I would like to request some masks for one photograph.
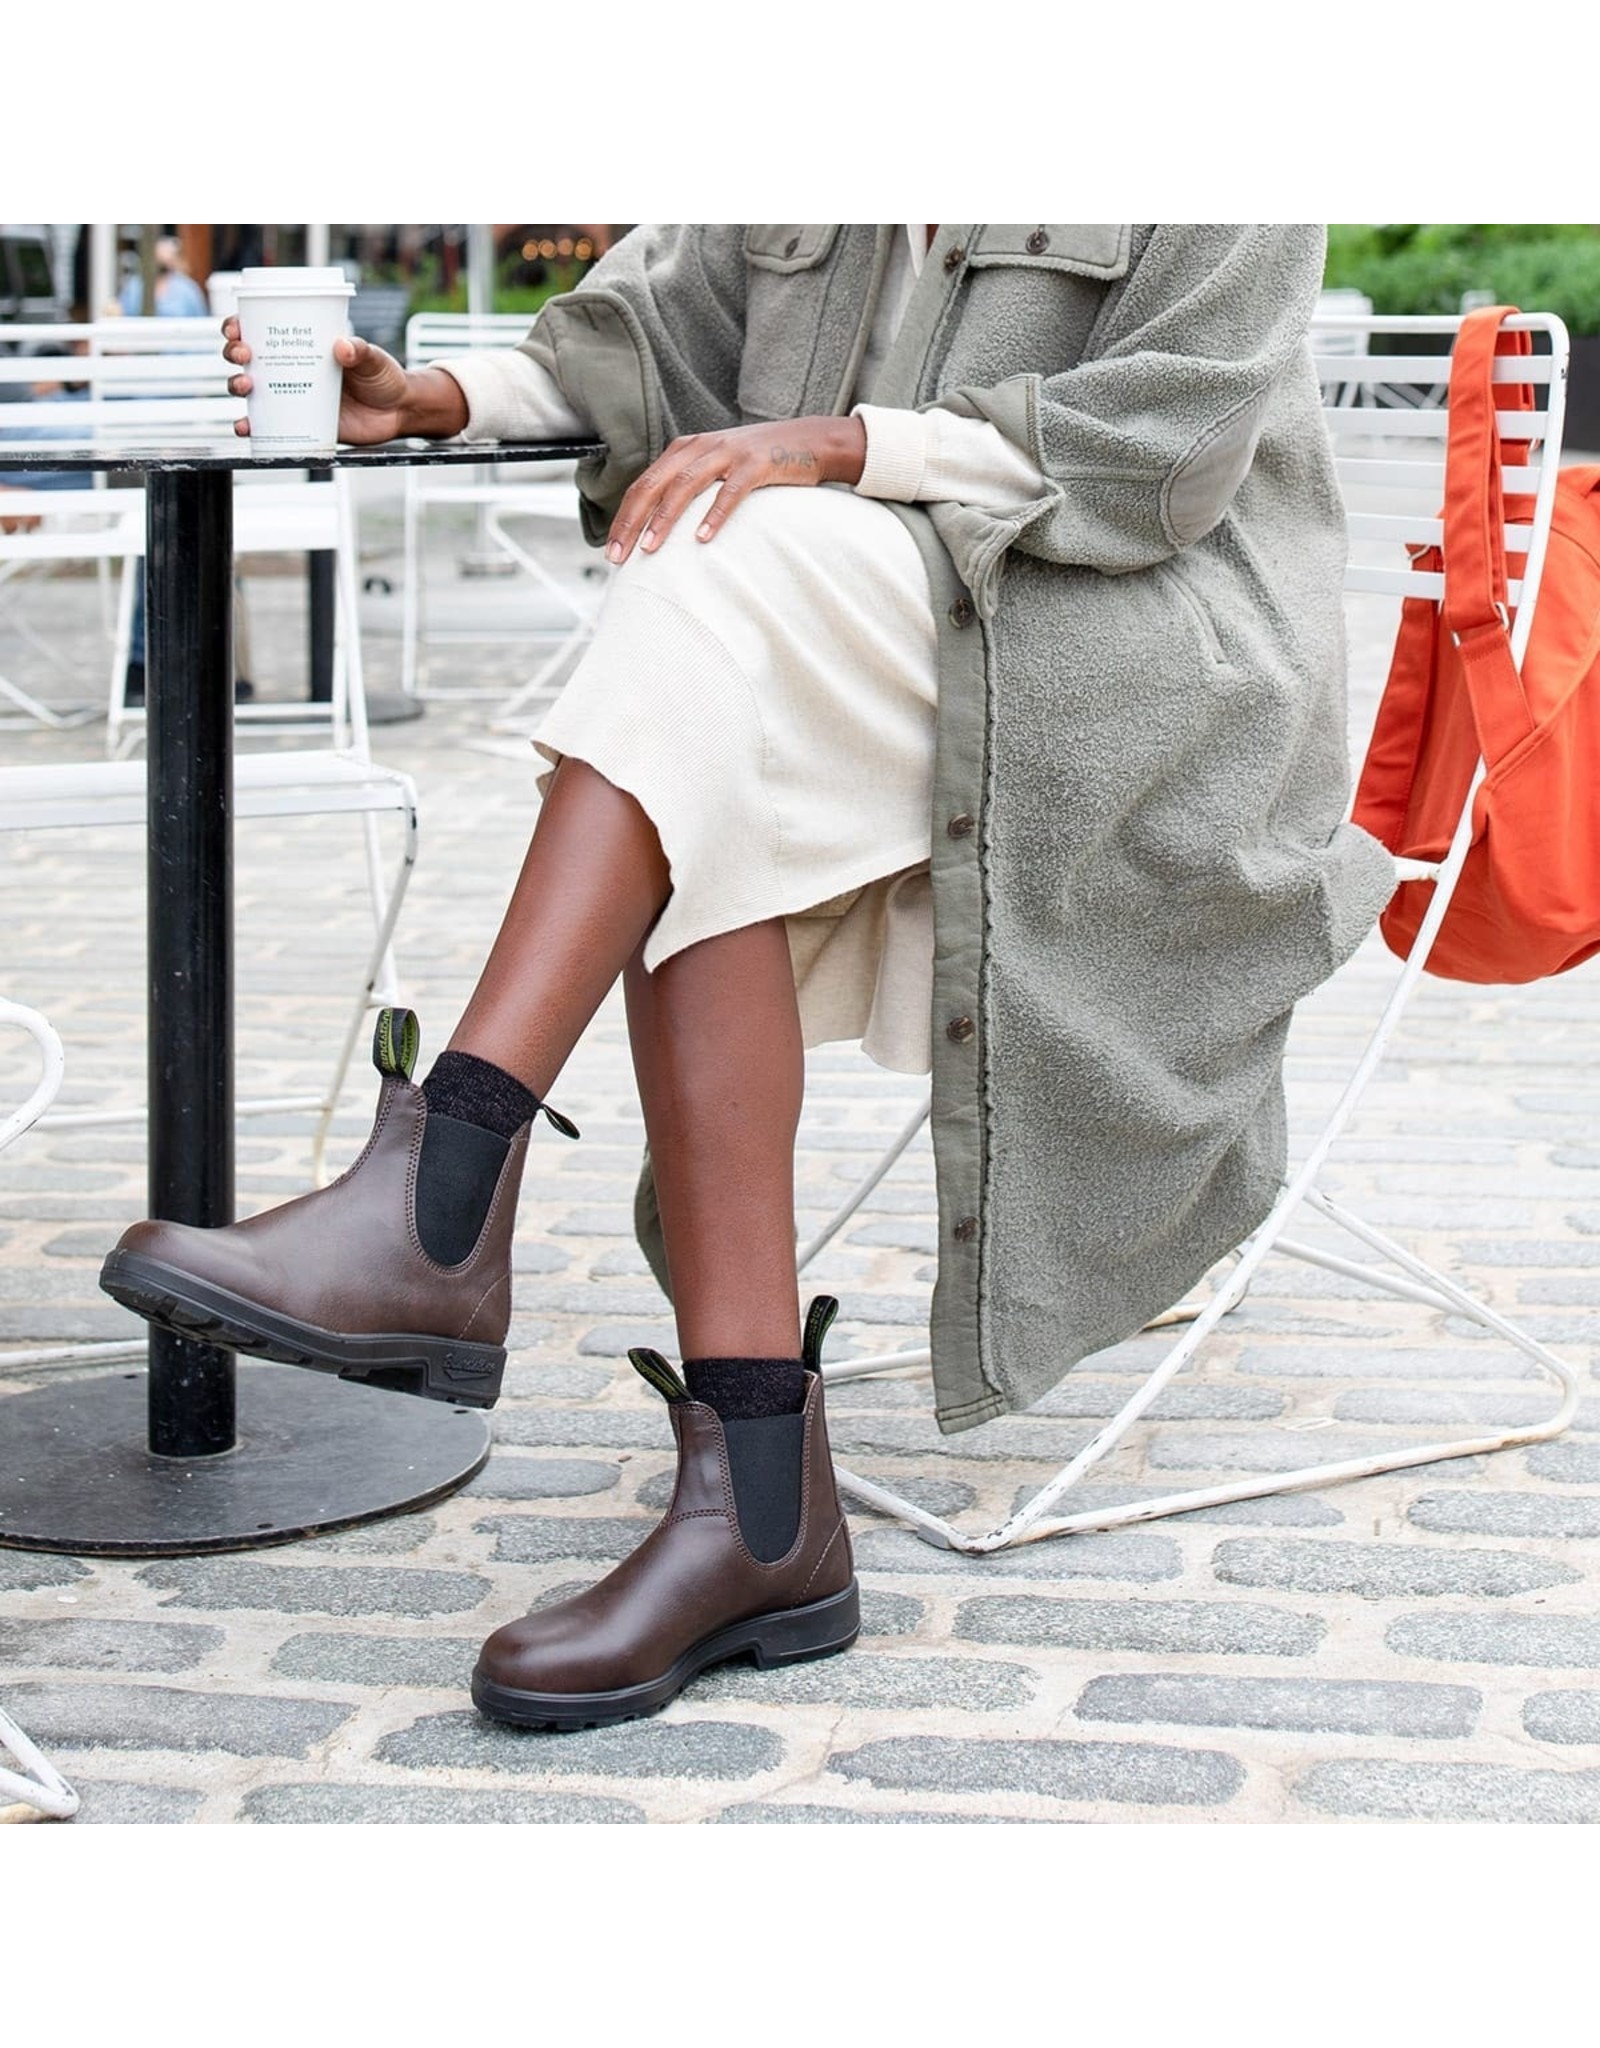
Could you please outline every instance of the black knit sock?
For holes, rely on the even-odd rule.
[[[524,1125],[531,1121],[541,1106],[540,1098],[509,1073],[477,1056],[448,1050],[438,1056],[421,1087],[431,1114],[440,1114],[470,1123],[508,1140]]]
[[[752,1555],[764,1564],[778,1561],[792,1548],[799,1530],[807,1375],[799,1359],[719,1359],[685,1360],[684,1375],[691,1397],[714,1408],[723,1424],[740,1533]]]
[[[496,1191],[512,1137],[536,1114],[541,1100],[510,1074],[472,1055],[448,1051],[439,1055],[421,1089],[429,1106],[417,1177],[416,1216],[418,1235],[429,1257],[446,1266],[466,1260],[479,1239]]]

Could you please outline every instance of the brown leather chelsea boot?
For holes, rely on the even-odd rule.
[[[468,1147],[489,1135],[439,1117],[430,1142],[427,1098],[410,1078],[420,1035],[411,1012],[384,1010],[377,1021],[373,1058],[382,1081],[373,1132],[356,1162],[334,1183],[238,1224],[210,1229],[152,1220],[131,1226],[104,1262],[99,1284],[111,1297],[163,1328],[219,1346],[428,1398],[482,1408],[493,1407],[500,1390],[511,1304],[511,1238],[530,1125],[525,1125],[478,1175],[489,1200],[481,1225],[469,1198],[465,1231],[459,1200],[451,1214],[450,1191],[471,1178],[437,1141]],[[576,1129],[542,1105],[551,1122],[573,1136]]]
[[[707,1666],[746,1656],[762,1669],[848,1649],[859,1633],[859,1596],[848,1533],[836,1493],[824,1414],[819,1350],[839,1304],[824,1296],[811,1305],[802,1352],[807,1379],[798,1445],[798,1529],[786,1554],[766,1564],[753,1554],[741,1528],[727,1434],[715,1409],[691,1398],[679,1375],[653,1350],[630,1351],[633,1366],[667,1401],[678,1450],[677,1487],[665,1519],[626,1560],[591,1589],[496,1630],[483,1647],[472,1681],[473,1702],[489,1718],[535,1728],[562,1729],[607,1725],[657,1711]]]

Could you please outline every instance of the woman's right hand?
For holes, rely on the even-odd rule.
[[[419,431],[409,415],[410,375],[399,363],[373,344],[358,338],[341,337],[334,342],[334,356],[344,370],[337,435],[340,442],[355,445],[371,445]],[[242,367],[251,363],[251,352],[241,338],[238,316],[229,316],[223,324],[225,360]],[[253,385],[249,374],[230,377],[227,390],[236,397],[248,397]],[[235,420],[234,433],[243,436],[250,434],[248,418]]]

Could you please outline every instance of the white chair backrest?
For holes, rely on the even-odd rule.
[[[96,441],[193,443],[228,434],[240,405],[225,392],[231,367],[222,359],[220,327],[210,319],[125,319],[5,329],[6,340],[32,352],[0,357],[0,443],[18,437],[32,444]],[[30,395],[37,385],[58,385],[61,391],[44,401]]]
[[[1439,599],[1444,576],[1412,567],[1412,555],[1441,544],[1448,408],[1427,402],[1433,392],[1448,385],[1452,361],[1438,349],[1450,345],[1461,323],[1458,316],[1385,316],[1342,310],[1317,314],[1311,325],[1311,345],[1346,507],[1350,554],[1344,587],[1353,592]],[[1496,363],[1496,384],[1535,386],[1536,409],[1498,414],[1502,441],[1517,451],[1503,475],[1507,494],[1535,500],[1531,517],[1502,526],[1507,554],[1526,556],[1524,574],[1510,584],[1513,650],[1519,661],[1526,646],[1546,550],[1560,455],[1569,346],[1565,325],[1551,314],[1516,314],[1506,326],[1533,334],[1535,354]]]
[[[406,322],[405,351],[407,367],[421,367],[439,358],[483,348],[510,348],[524,339],[533,322],[528,314],[492,314],[418,313]]]

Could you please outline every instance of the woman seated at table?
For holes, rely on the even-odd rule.
[[[407,1014],[379,1021],[379,1116],[369,1146],[339,1184],[225,1230],[140,1224],[107,1263],[109,1290],[152,1318],[219,1343],[441,1398],[492,1403],[504,1358],[513,1213],[531,1127],[587,1023],[620,975],[648,1139],[640,1232],[675,1309],[683,1369],[635,1354],[673,1414],[681,1478],[666,1520],[598,1587],[495,1632],[473,1682],[486,1712],[539,1726],[614,1720],[661,1705],[707,1662],[738,1654],[769,1663],[845,1648],[856,1634],[856,1585],[827,1455],[818,1354],[830,1307],[798,1325],[792,1161],[807,1044],[855,1038],[885,1067],[931,1072],[940,1229],[932,1340],[939,1424],[957,1431],[1037,1400],[1078,1358],[1133,1333],[1262,1219],[1285,1150],[1280,1057],[1293,1004],[1349,954],[1391,889],[1388,858],[1343,817],[1342,521],[1305,333],[1321,277],[1323,234],[1310,226],[916,225],[637,228],[514,349],[409,372],[363,342],[346,343],[341,437],[599,435],[606,453],[579,469],[586,525],[617,569],[595,637],[538,737],[544,799],[503,925],[463,1017],[419,1089]],[[248,355],[229,324],[235,392],[248,391]]]

